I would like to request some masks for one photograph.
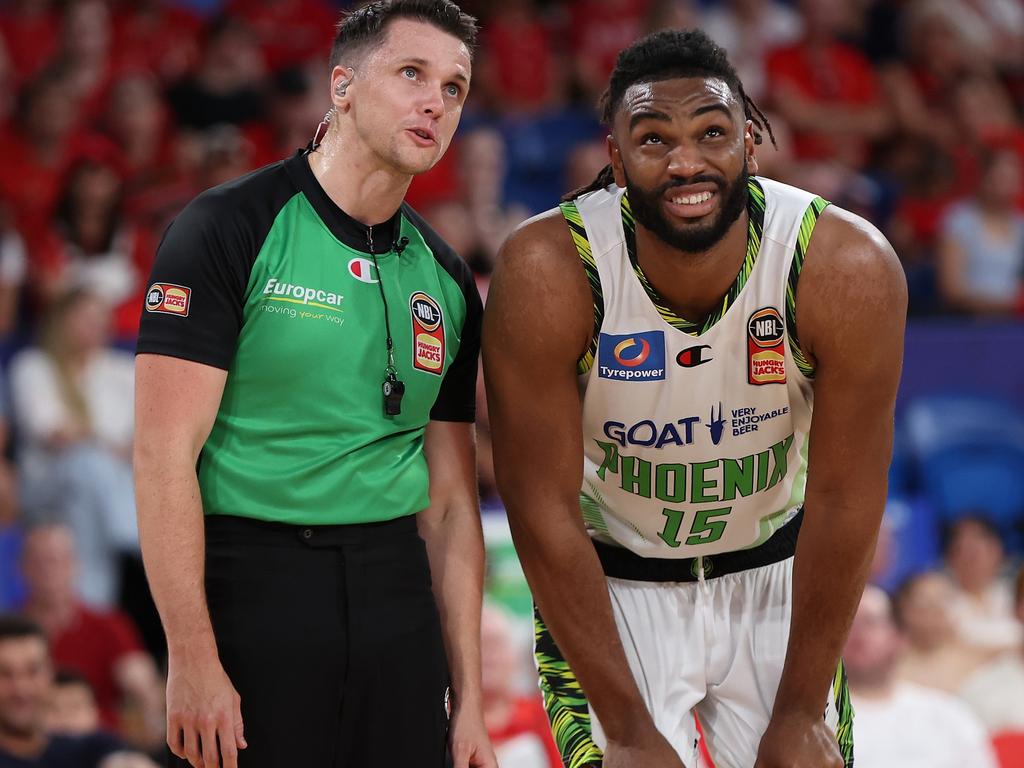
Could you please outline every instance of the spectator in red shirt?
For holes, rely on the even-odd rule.
[[[38,234],[45,231],[59,194],[61,179],[78,141],[73,134],[78,121],[74,101],[69,99],[70,84],[61,72],[51,69],[28,85],[22,96],[22,106],[18,111],[18,119],[0,130],[0,198],[7,202],[15,225],[31,247]]]
[[[570,18],[569,39],[574,61],[574,70],[580,85],[593,101],[604,90],[619,52],[630,44],[642,34],[650,4],[650,0],[573,0],[570,5]]]
[[[883,136],[891,127],[891,119],[879,94],[874,73],[868,61],[859,51],[837,39],[846,21],[844,14],[847,10],[841,0],[802,0],[800,7],[804,23],[804,39],[797,44],[775,50],[766,58],[773,105],[793,129],[796,155],[800,160],[835,161],[855,169],[862,168],[867,160],[869,142]]]
[[[69,169],[63,184],[63,194],[56,207],[50,236],[39,244],[32,258],[34,288],[46,305],[71,288],[87,288],[114,308],[114,337],[131,340],[137,332],[147,278],[155,249],[155,245],[149,232],[125,218],[123,211],[123,188],[115,147],[98,142]]]
[[[532,112],[550,104],[562,91],[560,84],[564,70],[553,44],[551,31],[539,16],[535,0],[506,0],[492,12],[492,16],[482,29],[481,57],[476,67],[474,88],[483,87],[483,95],[501,106],[502,110]],[[478,89],[473,95],[478,99]]]
[[[126,699],[143,713],[149,730],[147,748],[162,743],[164,734],[163,687],[152,658],[143,650],[135,629],[127,617],[117,611],[101,612],[88,608],[80,603],[75,591],[76,565],[75,547],[70,531],[61,525],[43,525],[32,530],[26,535],[22,559],[22,568],[27,587],[27,597],[23,613],[44,628],[49,639],[52,657],[56,665],[76,670],[86,678],[94,690],[104,726],[116,731],[120,723],[119,710]]]
[[[165,82],[173,82],[192,70],[199,62],[202,23],[198,17],[182,3],[169,0],[121,0],[113,3],[115,48],[130,61],[143,65]]]
[[[37,76],[52,56],[58,46],[59,20],[50,0],[11,0],[0,13],[0,35],[4,39],[18,82],[25,82]]]
[[[492,605],[485,605],[482,614],[482,690],[485,723],[501,768],[559,768],[562,763],[552,737],[546,714],[539,693],[535,691],[529,695],[523,695],[516,686],[528,668],[528,660],[525,653],[517,653],[514,629],[507,615],[500,609]]]
[[[303,65],[314,59],[319,62],[324,50],[328,50],[332,44],[338,20],[337,14],[325,0],[232,0],[227,4],[226,13],[245,22],[255,34],[262,50],[263,57],[269,69],[274,70]]]

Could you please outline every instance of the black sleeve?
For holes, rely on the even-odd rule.
[[[181,358],[225,369],[230,368],[242,324],[245,293],[253,263],[260,246],[252,227],[235,207],[236,202],[223,190],[218,188],[204,193],[191,202],[170,225],[158,249],[144,303],[136,353],[152,353]]]
[[[481,339],[482,315],[482,303],[471,269],[459,258],[456,266],[448,270],[459,284],[466,302],[466,315],[462,325],[460,347],[444,378],[436,401],[431,411],[431,419],[441,421],[474,422],[476,412],[476,388]]]

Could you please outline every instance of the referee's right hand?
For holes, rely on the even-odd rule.
[[[238,751],[247,747],[244,737],[239,695],[230,681],[215,652],[199,655],[177,656],[171,652],[168,661],[167,705],[167,742],[173,755],[188,761],[193,768],[238,768]]]

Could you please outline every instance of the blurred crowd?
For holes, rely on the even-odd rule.
[[[0,417],[0,611],[16,611],[31,624],[0,621],[0,767],[5,724],[23,718],[49,733],[106,730],[141,752],[156,753],[162,742],[162,637],[139,561],[131,476],[133,343],[154,251],[168,222],[197,193],[306,146],[328,106],[326,56],[343,1],[304,0],[8,0],[0,3]],[[762,174],[803,187],[866,217],[886,233],[906,267],[913,315],[1012,318],[1024,315],[1024,2],[1017,0],[465,0],[460,4],[483,21],[472,92],[455,144],[435,169],[414,181],[408,199],[475,270],[483,293],[500,244],[512,227],[592,179],[607,157],[595,106],[619,50],[647,31],[700,25],[727,49],[747,91],[771,121],[758,155]],[[1024,517],[1024,505],[996,526],[985,513],[945,520],[943,556],[902,569],[883,529],[875,588],[866,593],[845,654],[858,720],[858,766],[1024,765],[1024,600],[1020,575],[1012,579],[1020,542],[1006,533]],[[507,588],[514,556],[495,567],[484,625],[486,716],[505,768],[546,768],[557,764],[529,667],[528,601]],[[486,408],[480,404],[480,497],[492,520],[502,519],[491,464]],[[508,547],[506,527],[492,550]]]

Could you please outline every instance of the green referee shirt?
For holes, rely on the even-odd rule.
[[[137,352],[177,357],[225,369],[229,373],[216,420],[199,458],[198,477],[205,512],[298,524],[345,524],[387,520],[415,513],[428,505],[428,471],[423,451],[424,430],[429,420],[473,422],[481,316],[481,303],[469,268],[407,204],[390,221],[369,228],[351,218],[330,200],[311,172],[305,151],[199,195],[171,224],[158,250],[143,313]],[[397,369],[406,389],[399,416],[386,416],[381,389],[387,364],[385,314],[379,287],[384,286]]]

